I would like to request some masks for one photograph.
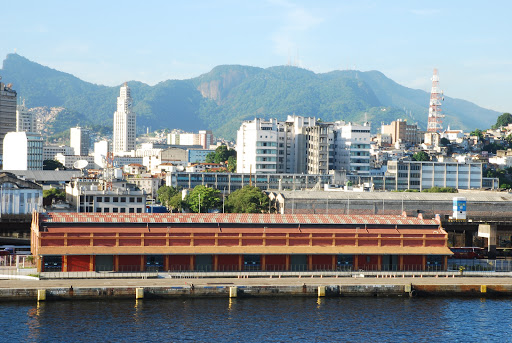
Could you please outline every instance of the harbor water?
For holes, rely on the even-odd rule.
[[[1,341],[6,342],[175,342],[183,341],[198,342],[299,342],[326,341],[367,342],[371,340],[381,342],[440,342],[509,341],[512,330],[512,298],[487,299],[469,298],[296,298],[285,298],[229,299],[203,299],[197,298],[158,300],[68,301],[40,302],[0,303]]]

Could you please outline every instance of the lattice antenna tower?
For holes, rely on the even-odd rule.
[[[439,78],[437,69],[434,69],[433,73],[432,82],[432,86],[430,100],[428,120],[427,131],[430,132],[439,132],[443,129],[442,126],[442,118],[444,118],[441,108],[441,102],[444,98],[443,92],[439,88]]]

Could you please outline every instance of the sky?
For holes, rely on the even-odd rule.
[[[215,65],[238,64],[265,68],[278,65],[292,64],[320,73],[336,70],[355,69],[363,71],[377,70],[404,86],[430,91],[433,68],[439,69],[440,86],[446,96],[468,100],[480,106],[502,112],[512,112],[512,19],[512,1],[443,1],[349,1],[345,0],[331,1],[252,0],[178,1],[170,0],[126,1],[33,1],[2,1],[0,8],[0,58],[15,52],[33,61],[74,75],[85,81],[111,86],[130,80],[142,81],[151,85],[170,79],[187,79],[209,72]]]

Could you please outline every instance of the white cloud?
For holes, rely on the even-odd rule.
[[[307,31],[313,28],[322,22],[323,22],[323,18],[318,17],[303,7],[296,5],[286,1],[271,1],[270,3],[285,10],[282,16],[282,23],[271,36],[274,46],[275,53],[281,56],[295,55],[296,51],[299,46],[300,37]]]

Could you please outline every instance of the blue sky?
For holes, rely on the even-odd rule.
[[[265,67],[286,64],[290,61],[315,72],[324,72],[343,69],[378,70],[402,85],[430,91],[432,69],[439,68],[440,85],[447,96],[469,100],[481,106],[499,111],[512,111],[512,19],[512,1],[295,1],[277,0],[243,1],[33,1],[2,1],[0,8],[0,57],[15,51],[35,62],[73,74],[86,81],[113,86],[128,80],[138,80],[152,85],[167,79],[182,79],[198,76],[221,64],[238,64]]]

